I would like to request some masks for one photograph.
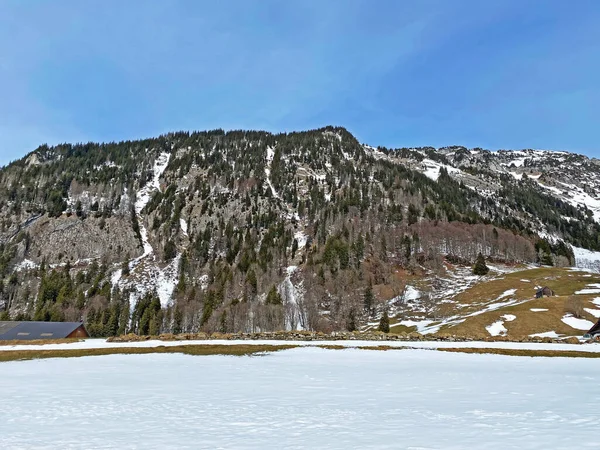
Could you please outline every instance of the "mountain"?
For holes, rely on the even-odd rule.
[[[600,161],[577,154],[537,150],[497,151],[460,147],[391,149],[360,144],[345,128],[327,127],[304,132],[277,134],[258,131],[177,132],[151,139],[114,143],[45,145],[0,170],[0,310],[4,319],[85,320],[91,334],[102,336],[132,331],[143,334],[205,330],[227,332],[288,329],[337,330],[364,327],[401,297],[404,305],[395,312],[410,315],[410,284],[454,268],[466,271],[480,252],[490,263],[513,267],[536,263],[559,266],[597,265],[595,250],[600,250]],[[436,316],[444,299],[440,287],[424,313]]]

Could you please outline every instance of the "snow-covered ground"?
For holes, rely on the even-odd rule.
[[[579,295],[595,294],[599,294],[600,292],[600,284],[596,283],[592,283],[594,284],[588,284],[584,289],[576,291],[574,294]]]
[[[80,349],[111,348],[138,348],[143,347],[148,348],[161,346],[204,345],[280,345],[307,346],[325,346],[329,345],[342,346],[350,348],[376,346],[405,347],[423,349],[454,348],[478,348],[536,350],[576,351],[587,352],[600,352],[600,343],[586,344],[532,343],[510,342],[492,342],[478,341],[460,342],[438,341],[368,341],[354,340],[308,341],[262,340],[201,340],[167,341],[153,340],[122,343],[108,342],[104,339],[87,339],[82,341],[70,343],[34,345],[24,345],[0,346],[0,351],[25,350],[57,350]]]
[[[600,379],[597,360],[553,358],[521,358],[492,355],[473,355],[409,350],[397,352],[335,351],[312,348],[303,348],[256,357],[209,356],[199,357],[174,354],[130,355],[1,363],[2,397],[0,447],[5,448],[118,448],[122,449],[205,448],[265,449],[274,448],[346,449],[350,448],[413,449],[597,448],[597,430],[600,422],[595,399],[600,398]]]
[[[587,320],[574,317],[570,314],[566,314],[561,320],[562,322],[575,329],[585,331],[589,330],[593,327],[594,323]]]
[[[504,327],[504,322],[510,322],[515,320],[516,316],[512,314],[506,314],[500,317],[503,320],[499,320],[486,327],[486,329],[491,336],[495,336],[506,335],[508,330]],[[508,296],[514,294],[512,291]],[[501,296],[506,296],[506,293]],[[510,290],[515,291],[517,290]]]
[[[573,246],[572,247],[575,258],[575,266],[583,268],[596,269],[596,270],[600,268],[600,252],[593,251]]]
[[[555,331],[548,331],[550,332],[537,333],[529,335],[532,337],[540,337],[544,338],[545,337],[554,338],[558,338],[562,335],[557,334]]]

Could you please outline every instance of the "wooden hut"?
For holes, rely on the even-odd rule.
[[[84,326],[83,322],[40,322],[26,321],[22,322],[14,321],[0,321],[0,340],[27,340],[50,339],[81,338],[88,338],[89,336]]]
[[[536,298],[549,297],[554,296],[555,294],[553,290],[546,286],[537,291],[536,294]]]

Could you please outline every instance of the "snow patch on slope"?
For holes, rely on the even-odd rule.
[[[156,283],[156,291],[161,303],[162,308],[168,306],[178,281],[180,261],[181,261],[181,254],[178,254],[169,265],[162,270],[158,270],[158,275]]]
[[[562,322],[575,329],[580,330],[586,331],[590,329],[594,324],[590,321],[583,319],[581,319],[574,317],[570,314],[566,314],[561,320]]]
[[[185,236],[188,236],[188,226],[186,221],[182,218],[180,218],[180,227],[182,231]]]
[[[516,289],[511,289],[507,290],[498,296],[496,300],[500,300],[500,299],[514,295],[516,293]]]
[[[502,320],[498,321],[497,321],[492,324],[488,326],[486,326],[486,329],[491,336],[495,336],[506,335],[507,331],[503,324],[504,323]]]
[[[265,169],[266,181],[270,189],[271,193],[274,198],[279,198],[278,194],[272,184],[271,179],[271,167],[274,156],[274,150],[271,146],[267,147],[266,164]]]
[[[545,338],[543,337],[555,338],[559,338],[563,335],[558,334],[554,331],[549,331],[547,332],[537,333],[529,335],[531,337],[538,337]]]
[[[150,200],[152,193],[160,189],[160,178],[167,166],[170,158],[170,154],[165,152],[160,154],[155,162],[153,169],[153,179],[145,185],[137,194],[135,204],[135,211],[138,216],[139,227],[144,251],[141,256],[132,261],[131,268],[134,268],[140,261],[153,253],[153,249],[148,239],[148,233],[141,219],[140,214]]]
[[[579,268],[583,268],[590,269],[595,271],[600,272],[600,252],[585,249],[573,246],[572,247],[575,258],[575,266]]]
[[[170,160],[170,154],[165,152],[158,155],[153,167],[153,178],[137,193],[134,207],[137,215],[144,253],[129,263],[130,275],[126,280],[123,279],[121,269],[116,270],[111,276],[111,285],[131,289],[130,300],[131,307],[133,308],[138,299],[149,292],[156,292],[163,307],[168,305],[178,280],[179,264],[182,255],[178,255],[162,270],[156,263],[156,256],[153,248],[149,241],[148,232],[140,215],[156,191],[160,190],[160,178],[163,174]]]
[[[426,158],[422,162],[423,174],[429,178],[435,181],[439,178],[441,168],[445,168],[449,174],[451,173],[458,174],[463,172],[461,170]]]
[[[19,271],[35,269],[39,267],[36,263],[28,259],[25,259],[15,266],[14,271],[19,272]]]

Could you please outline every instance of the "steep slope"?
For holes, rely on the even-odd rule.
[[[371,321],[409,286],[429,277],[451,287],[455,277],[439,275],[445,264],[463,265],[465,273],[479,252],[500,265],[540,263],[562,265],[597,261],[584,249],[598,250],[599,165],[593,159],[562,152],[469,150],[462,147],[407,149],[376,148],[361,144],[344,128],[328,127],[300,133],[278,134],[251,131],[175,133],[148,140],[116,143],[45,146],[0,170],[0,308],[5,316],[43,320],[86,320],[93,334],[102,335],[128,331],[147,333],[205,330],[246,331],[282,329],[353,329]],[[430,295],[426,303],[413,298],[414,307],[434,318],[445,296]]]

